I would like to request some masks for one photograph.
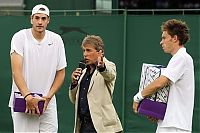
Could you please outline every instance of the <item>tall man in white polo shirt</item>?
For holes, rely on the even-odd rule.
[[[194,72],[193,59],[186,51],[185,45],[189,39],[189,30],[185,22],[176,19],[172,19],[165,22],[161,25],[162,35],[161,41],[160,43],[165,53],[168,53],[172,55],[172,57],[169,62],[166,69],[162,72],[161,76],[151,83],[151,84],[144,88],[144,90],[138,93],[134,96],[133,109],[135,113],[137,113],[138,103],[144,98],[154,93],[165,86],[165,85],[170,84],[170,89],[167,106],[166,112],[163,120],[159,120],[156,132],[158,133],[179,132],[188,132],[188,133],[192,131],[192,122],[194,102],[195,83],[194,82]]]
[[[57,108],[55,94],[59,89],[64,81],[65,73],[66,61],[65,50],[63,42],[60,35],[46,29],[49,22],[50,21],[49,10],[45,5],[40,4],[33,7],[32,14],[30,19],[32,26],[32,28],[21,30],[13,35],[11,42],[11,48],[10,52],[11,60],[12,73],[13,79],[12,90],[9,103],[13,120],[14,132],[57,132],[58,128],[57,112]],[[26,102],[26,109],[25,113],[19,112],[14,112],[13,107],[14,96],[14,92],[20,92],[24,98]],[[42,100],[45,101],[43,113],[40,113],[38,107],[38,102]],[[43,95],[43,97],[34,97],[29,93],[39,93]]]

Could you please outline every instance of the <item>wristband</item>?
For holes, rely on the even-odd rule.
[[[139,103],[140,101],[144,99],[144,97],[142,97],[141,91],[139,92],[135,95],[133,99],[135,103],[136,102]]]
[[[31,93],[29,93],[23,97],[25,98],[23,99],[26,99],[27,96],[31,95]]]

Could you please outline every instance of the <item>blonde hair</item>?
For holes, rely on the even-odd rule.
[[[83,39],[82,44],[83,47],[86,43],[87,44],[93,45],[96,50],[99,51],[101,50],[104,51],[104,45],[103,41],[100,36],[92,35],[88,35]]]

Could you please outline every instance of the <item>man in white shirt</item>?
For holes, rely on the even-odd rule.
[[[11,112],[13,120],[14,132],[57,132],[58,128],[57,112],[57,108],[55,94],[59,89],[64,81],[65,73],[65,68],[67,65],[64,44],[60,35],[45,29],[50,21],[49,10],[45,5],[39,4],[34,7],[32,11],[31,20],[32,28],[21,30],[13,35],[11,42],[11,51],[10,49],[11,62],[13,81],[11,94],[9,103],[9,107],[11,107]],[[17,112],[13,111],[14,93],[19,91],[26,102],[26,108],[25,112]],[[44,101],[44,105],[43,112],[39,112],[38,103],[40,101]],[[38,93],[43,95],[43,97],[35,97],[30,93]]]
[[[195,89],[194,76],[194,72],[193,59],[186,51],[185,45],[189,39],[189,30],[185,22],[176,19],[172,19],[167,21],[163,23],[161,27],[162,33],[162,38],[160,43],[164,52],[173,55],[169,62],[166,69],[162,72],[161,76],[154,81],[146,87],[140,92],[139,92],[134,96],[133,109],[136,114],[137,112],[139,102],[146,97],[156,92],[163,87],[168,84],[170,85],[170,89],[167,106],[166,112],[163,120],[159,120],[156,132],[158,133],[179,132],[188,132],[188,133],[192,131],[192,122],[194,103],[194,95]]]

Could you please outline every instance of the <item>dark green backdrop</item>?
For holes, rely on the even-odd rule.
[[[66,76],[64,84],[57,95],[59,122],[59,133],[72,132],[74,123],[74,107],[70,102],[68,96],[68,88],[70,81],[70,77],[71,73],[77,66],[78,61],[82,58],[82,52],[80,46],[82,40],[86,34],[94,34],[99,35],[103,38],[105,45],[105,54],[107,58],[115,62],[117,66],[117,80],[113,100],[117,111],[123,124],[124,132],[129,133],[138,132],[143,133],[147,132],[154,133],[157,124],[148,121],[145,117],[134,114],[132,110],[132,97],[138,90],[141,68],[143,62],[167,65],[171,55],[164,54],[160,46],[160,39],[161,37],[160,26],[163,21],[174,18],[181,19],[187,22],[190,27],[191,39],[187,46],[187,51],[190,53],[194,60],[195,66],[195,80],[196,90],[195,105],[193,123],[193,132],[200,132],[199,122],[200,118],[199,95],[199,60],[200,44],[199,35],[200,31],[199,27],[200,21],[200,17],[192,15],[180,16],[156,16],[146,15],[140,16],[122,15],[100,16],[51,16],[51,21],[48,28],[49,29],[56,32],[62,36],[65,44],[68,66],[66,69]],[[12,132],[12,122],[10,114],[10,110],[7,105],[8,103],[11,87],[11,74],[9,53],[10,47],[10,40],[14,33],[23,28],[28,28],[31,26],[29,22],[29,16],[1,16],[0,19],[0,65],[0,84],[1,88],[0,105],[1,112],[0,113],[0,133],[8,132]]]

